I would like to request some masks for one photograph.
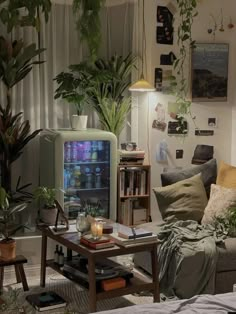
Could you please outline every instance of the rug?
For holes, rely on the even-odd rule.
[[[20,289],[18,299],[17,301],[19,309],[22,306],[27,314],[40,313],[35,311],[31,305],[25,300],[26,295],[50,290],[54,291],[63,297],[68,303],[67,308],[45,311],[42,313],[49,314],[56,314],[67,313],[66,310],[68,310],[72,313],[80,314],[84,314],[89,313],[88,308],[89,300],[88,291],[57,273],[51,270],[50,274],[46,278],[46,288],[41,288],[40,286],[39,277],[31,277],[27,278],[30,290],[25,292],[21,288],[21,284],[15,284],[11,283],[4,287],[3,299],[9,292],[9,289]],[[129,306],[137,304],[152,303],[154,298],[149,294],[149,296],[134,295],[130,295],[109,299],[102,300],[97,302],[97,311],[102,311]],[[3,312],[6,313],[13,313],[11,314],[19,313],[19,311],[12,311],[10,312]]]

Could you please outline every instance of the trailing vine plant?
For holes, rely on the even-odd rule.
[[[86,41],[89,50],[90,56],[93,61],[97,58],[98,51],[101,41],[101,32],[100,11],[106,0],[73,0],[73,10],[74,14],[78,15],[77,22],[77,28],[80,33],[82,41]]]
[[[178,8],[180,21],[179,22],[177,30],[177,43],[179,48],[179,52],[173,66],[175,71],[176,75],[172,77],[172,81],[171,86],[175,93],[176,98],[176,102],[178,105],[178,113],[176,118],[179,123],[179,129],[183,128],[183,124],[185,120],[185,116],[189,114],[195,124],[195,118],[192,114],[191,109],[191,101],[189,97],[189,92],[190,74],[189,70],[190,60],[190,52],[195,46],[195,42],[192,38],[192,26],[194,19],[198,14],[197,9],[197,0],[176,0]],[[188,75],[186,75],[186,68],[187,66]]]

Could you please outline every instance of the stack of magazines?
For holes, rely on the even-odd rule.
[[[156,242],[157,240],[157,235],[152,233],[151,231],[146,230],[142,228],[138,228],[130,227],[122,225],[119,225],[119,231],[116,233],[112,233],[110,236],[116,244],[123,246],[129,246],[142,243],[145,242]]]

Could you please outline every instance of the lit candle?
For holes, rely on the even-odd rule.
[[[103,232],[103,223],[101,221],[97,221],[95,220],[91,225],[91,233],[94,239],[98,239],[102,236]]]

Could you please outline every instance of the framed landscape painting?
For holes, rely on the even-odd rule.
[[[192,51],[192,101],[227,101],[228,76],[228,64],[229,46],[228,44],[208,43],[196,43],[195,47]]]

